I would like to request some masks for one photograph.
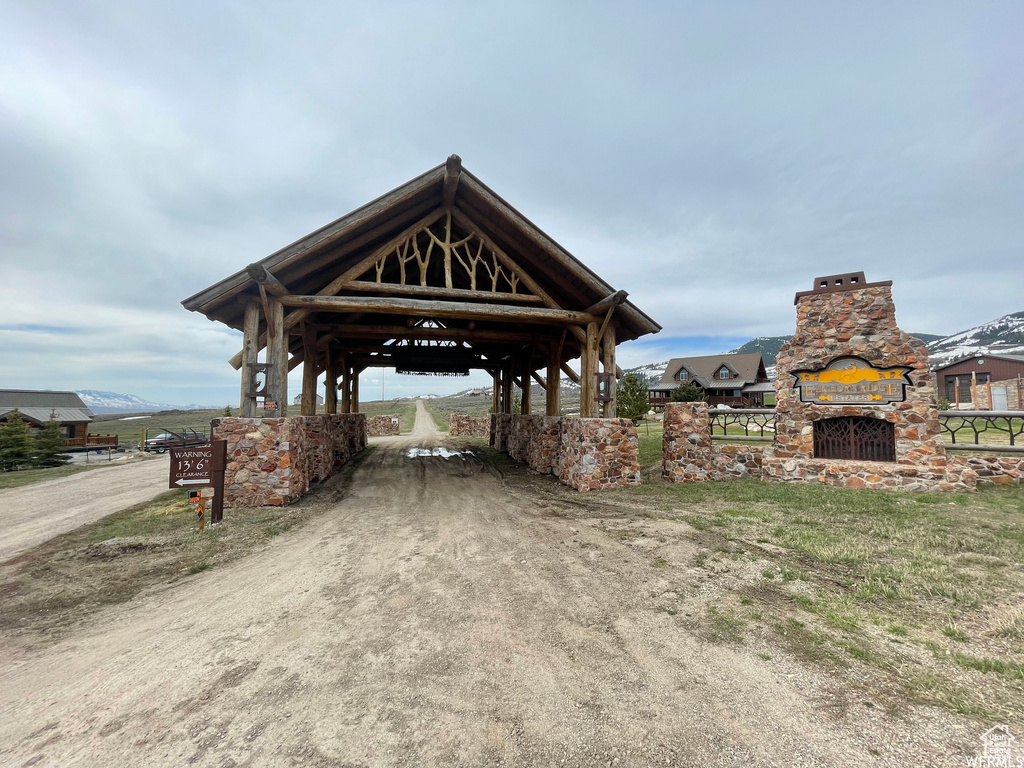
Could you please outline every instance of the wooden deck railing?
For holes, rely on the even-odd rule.
[[[83,437],[66,438],[66,447],[71,448],[116,447],[119,443],[118,435],[97,435],[89,434]]]

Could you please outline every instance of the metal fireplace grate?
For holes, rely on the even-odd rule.
[[[865,461],[895,461],[895,432],[893,423],[874,418],[853,416],[826,419],[814,422],[814,458],[858,460]]]

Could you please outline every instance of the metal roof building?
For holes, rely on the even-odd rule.
[[[4,420],[8,413],[16,409],[24,419],[41,426],[51,419],[51,414],[60,424],[89,424],[93,419],[93,414],[75,392],[67,391],[43,391],[7,389],[0,391],[0,420]]]

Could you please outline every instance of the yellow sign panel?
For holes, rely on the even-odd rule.
[[[822,370],[801,370],[792,372],[796,379],[794,386],[800,390],[801,402],[814,402],[826,404],[879,404],[903,401],[905,397],[905,387],[911,384],[906,375],[913,369],[906,366],[876,367],[861,358],[851,357],[843,357],[833,360]]]

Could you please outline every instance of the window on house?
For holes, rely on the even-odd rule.
[[[681,381],[687,381],[688,379],[688,373],[685,369],[680,371],[678,375],[678,379]]]
[[[723,380],[730,378],[730,373],[727,368],[723,367],[719,371],[718,377]]]

